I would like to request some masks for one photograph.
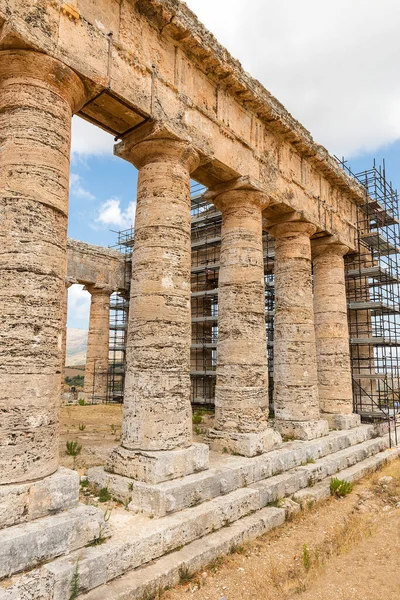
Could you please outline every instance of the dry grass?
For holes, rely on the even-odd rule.
[[[381,597],[382,589],[376,589],[377,596],[372,595],[371,580],[360,576],[352,582],[352,566],[348,561],[358,561],[358,550],[365,547],[362,552],[369,558],[381,544],[384,553],[386,540],[382,527],[392,527],[387,518],[387,506],[392,507],[391,520],[397,518],[397,528],[400,524],[400,509],[396,507],[400,499],[400,461],[396,461],[382,471],[371,476],[355,487],[353,492],[344,498],[332,498],[309,509],[278,529],[222,560],[217,565],[213,564],[191,578],[191,582],[164,593],[161,600],[180,600],[187,597],[187,593],[192,592],[195,600],[220,600],[223,596],[228,600],[310,600],[343,600]],[[352,595],[353,591],[337,593],[338,583],[330,587],[337,572],[345,568],[350,570],[342,584],[359,588],[360,595]],[[395,478],[385,487],[379,484],[379,480],[384,474]],[[386,576],[386,584],[393,587],[397,583]],[[388,593],[389,600],[399,600],[400,591],[393,599]],[[379,564],[379,557],[375,562]]]

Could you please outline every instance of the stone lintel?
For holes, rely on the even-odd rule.
[[[355,413],[349,414],[330,414],[322,411],[321,415],[328,423],[330,429],[339,430],[346,430],[351,429],[357,427],[361,425],[361,416]]]
[[[327,420],[323,419],[318,420],[303,421],[275,420],[275,426],[282,436],[306,441],[322,437],[329,434],[329,426]]]
[[[114,450],[107,461],[106,470],[133,479],[151,484],[155,484],[181,477],[208,469],[209,465],[209,449],[206,444],[194,443],[186,448],[173,450],[152,451],[134,450],[129,450],[121,446]]]
[[[254,433],[244,433],[224,431],[213,429],[209,429],[208,437],[211,448],[216,451],[236,454],[250,458],[270,451],[277,448],[281,445],[282,441],[280,434],[272,428],[268,428],[263,431]]]

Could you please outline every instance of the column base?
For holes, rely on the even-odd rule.
[[[339,430],[346,430],[357,427],[361,425],[361,416],[355,413],[349,414],[334,414],[322,413],[321,415],[324,419],[328,421],[329,427],[330,429]]]
[[[29,522],[33,520],[55,514],[78,506],[80,478],[77,472],[61,467],[55,473],[45,478],[24,483],[5,484],[0,486],[0,529]]]
[[[166,451],[156,451],[130,450],[120,446],[113,451],[108,460],[106,466],[106,471],[124,476],[139,481],[151,484],[155,484],[186,476],[209,468],[209,449],[206,444],[195,443],[186,448]]]
[[[319,420],[301,421],[290,421],[275,419],[275,427],[283,437],[307,441],[322,437],[329,434],[329,428],[328,421],[324,419]]]
[[[251,433],[228,432],[214,429],[210,429],[208,433],[208,439],[212,449],[221,452],[226,452],[247,457],[253,457],[270,451],[279,447],[282,443],[282,439],[279,433],[271,428],[269,428],[261,432]]]

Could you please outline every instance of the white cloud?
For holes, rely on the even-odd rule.
[[[85,329],[88,329],[89,320],[91,297],[90,293],[82,288],[85,286],[74,284],[68,290],[68,315],[67,319],[68,327],[73,327]]]
[[[242,62],[245,68],[285,105],[288,110],[310,130],[314,138],[334,153],[352,156],[375,149],[400,138],[400,80],[398,76],[398,58],[400,54],[400,37],[397,32],[400,19],[400,3],[396,0],[382,0],[377,4],[371,0],[338,0],[329,3],[318,0],[282,0],[278,2],[229,0],[186,0],[189,6],[234,56]]]
[[[136,202],[131,202],[125,210],[121,209],[121,202],[119,198],[111,198],[107,200],[100,206],[98,216],[95,221],[104,226],[115,226],[121,229],[127,229],[133,227],[136,209]]]
[[[81,176],[75,173],[71,172],[70,175],[70,193],[78,198],[91,201],[95,199],[95,196],[84,187],[83,182]]]
[[[84,120],[74,115],[72,122],[72,137],[71,150],[72,158],[79,158],[83,156],[106,155],[112,156],[113,154],[114,139],[112,135]]]

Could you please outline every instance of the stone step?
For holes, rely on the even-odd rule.
[[[177,585],[183,575],[191,575],[220,557],[228,554],[236,548],[253,540],[274,528],[282,525],[285,520],[285,511],[281,508],[270,507],[260,510],[255,514],[244,518],[229,527],[208,535],[187,545],[182,549],[163,557],[152,564],[132,571],[101,588],[98,588],[78,597],[82,600],[134,600],[141,600],[155,597],[160,590]]]
[[[260,495],[260,507],[263,507],[282,498],[293,495],[299,490],[314,485],[315,483],[333,475],[374,455],[387,449],[388,443],[387,438],[376,438],[364,442],[354,447],[347,448],[332,455],[329,455],[313,463],[308,464],[271,478],[249,485],[250,489],[256,489]]]
[[[88,474],[89,480],[102,488],[107,488],[112,496],[129,505],[129,510],[159,517],[183,510],[195,504],[201,503],[285,471],[292,469],[311,459],[316,460],[341,450],[361,443],[371,438],[375,433],[372,425],[365,425],[346,431],[334,431],[325,437],[306,442],[298,441],[285,443],[282,448],[253,458],[245,458],[237,456],[210,453],[210,469],[205,471],[174,480],[153,485],[137,482],[125,477],[105,471],[102,466],[89,469]]]
[[[0,531],[0,580],[13,574],[33,568],[41,563],[69,553],[81,548],[89,543],[106,535],[106,529],[103,512],[97,507],[81,505],[52,516],[47,516],[25,524],[21,524],[6,528]]]
[[[137,568],[148,562],[155,560],[218,530],[222,531],[225,527],[262,508],[267,504],[287,495],[291,495],[313,483],[376,452],[387,447],[387,438],[376,438],[341,450],[334,455],[328,455],[311,464],[301,466],[249,486],[157,520],[118,509],[111,519],[113,530],[112,538],[105,544],[84,549],[43,566],[33,585],[43,585],[50,580],[54,591],[51,600],[68,600],[76,568],[79,568],[79,589],[83,592],[105,584],[129,570]],[[16,600],[19,596],[8,595],[6,600]],[[50,600],[45,594],[40,600]]]
[[[392,460],[400,457],[400,448],[391,448],[370,457],[346,469],[341,470],[338,475],[341,480],[353,482],[373,472]],[[329,477],[321,481],[312,487],[301,490],[293,495],[293,499],[302,506],[317,502],[325,499],[330,496],[330,484],[331,478]]]
[[[234,548],[252,540],[266,532],[282,524],[285,518],[285,511],[280,508],[269,507],[260,510],[253,515],[241,519],[228,528],[212,533],[201,539],[191,543],[179,550],[161,558],[153,563],[134,570],[102,587],[79,596],[80,600],[111,600],[142,600],[153,597],[166,588],[178,584],[183,574],[189,576],[197,572],[219,557],[227,554]],[[348,481],[355,481],[380,467],[387,462],[400,456],[400,447],[393,450],[385,450],[339,472],[339,477]],[[313,496],[316,501],[330,496],[330,476],[320,483],[312,487],[308,487],[299,493],[303,504]],[[323,489],[325,494],[315,493],[318,489]],[[298,499],[298,493],[293,498]]]

